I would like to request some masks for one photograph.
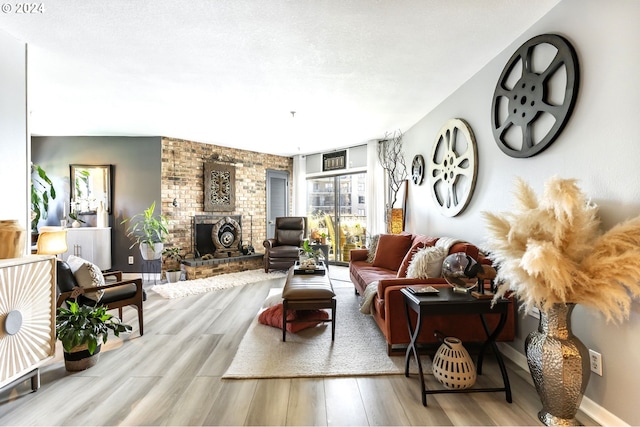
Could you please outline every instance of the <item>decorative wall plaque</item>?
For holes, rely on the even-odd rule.
[[[219,211],[226,212],[235,210],[235,166],[228,164],[224,164],[213,162],[209,162],[204,164],[204,211]]]
[[[347,151],[345,150],[336,152],[323,154],[323,171],[328,171],[344,169],[346,168],[346,161]]]

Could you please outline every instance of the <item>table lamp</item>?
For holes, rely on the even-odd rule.
[[[37,242],[36,253],[42,255],[58,255],[67,251],[67,230],[59,230],[57,231],[45,231],[40,233]]]

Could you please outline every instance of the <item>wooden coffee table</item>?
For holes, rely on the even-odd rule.
[[[335,326],[336,304],[335,294],[331,282],[327,273],[323,274],[294,274],[295,267],[291,267],[288,272],[282,294],[283,300],[283,320],[282,325],[283,341],[286,341],[286,327],[287,323],[294,323],[298,320],[287,320],[287,314],[288,310],[304,310],[331,309],[331,318],[322,320],[322,322],[332,322],[332,341],[335,340]],[[310,320],[300,320],[307,323]]]

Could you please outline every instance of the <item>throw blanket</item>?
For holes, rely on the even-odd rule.
[[[360,307],[360,313],[371,315],[370,309],[373,299],[377,294],[377,289],[379,282],[375,281],[369,284],[368,284],[365,290],[362,301]]]
[[[371,305],[375,296],[377,295],[378,281],[375,281],[367,285],[363,297],[360,307],[360,313],[371,315]],[[445,252],[448,253],[451,247],[455,244],[464,240],[462,240],[449,237],[441,237],[436,241],[435,246],[443,248],[447,251]]]

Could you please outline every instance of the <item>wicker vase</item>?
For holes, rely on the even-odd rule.
[[[446,337],[434,356],[433,363],[433,376],[448,389],[465,389],[474,385],[476,380],[476,370],[475,365],[469,354],[462,344],[460,339],[452,337]]]
[[[0,259],[17,258],[24,256],[26,230],[20,226],[17,220],[0,220]]]
[[[579,425],[575,417],[578,410],[590,377],[590,371],[588,351],[585,345],[571,332],[571,314],[576,304],[555,304],[551,310],[545,313],[541,312],[538,330],[530,333],[525,342],[525,351],[532,378],[543,406],[537,417],[546,425]]]

